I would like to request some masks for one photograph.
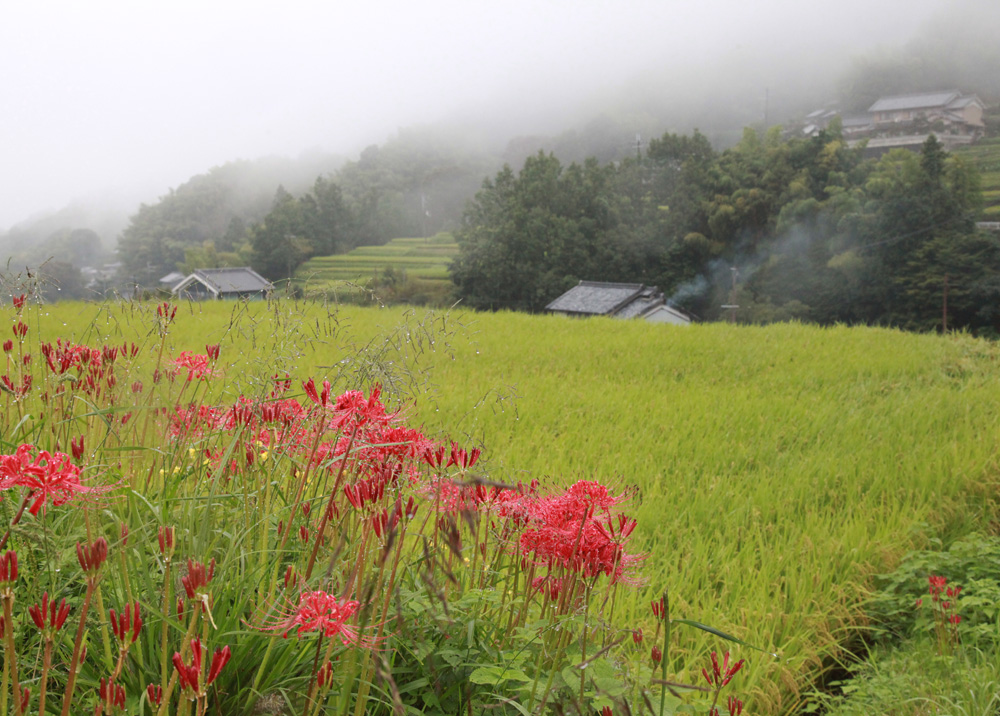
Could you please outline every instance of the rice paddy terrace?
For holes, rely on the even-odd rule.
[[[982,220],[987,221],[1000,221],[1000,137],[993,137],[979,141],[977,144],[957,149],[953,153],[976,165],[981,175],[981,185],[984,201]]]
[[[335,294],[340,297],[363,293],[382,277],[392,276],[394,281],[410,281],[419,289],[433,295],[449,293],[451,287],[448,271],[449,264],[458,251],[458,246],[450,234],[440,234],[429,238],[397,238],[382,246],[361,246],[346,254],[317,257],[309,260],[297,270],[293,283],[309,296],[328,295]]]

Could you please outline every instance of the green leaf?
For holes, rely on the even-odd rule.
[[[527,682],[533,680],[520,669],[512,669],[496,666],[483,666],[475,669],[469,677],[469,680],[473,683],[494,686],[504,681],[518,681]]]
[[[760,647],[751,644],[715,628],[692,620],[682,619],[671,619],[672,623],[687,625],[702,630],[719,637],[762,652],[771,656],[777,659],[777,654],[768,651]]]

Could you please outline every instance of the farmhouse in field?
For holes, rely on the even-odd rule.
[[[692,321],[684,312],[667,305],[664,295],[656,286],[647,286],[640,284],[582,281],[547,305],[546,310],[573,316],[586,316],[601,315],[624,319],[638,318],[652,322],[680,325],[687,325]]]
[[[172,288],[171,293],[177,297],[195,300],[216,299],[241,299],[245,298],[258,299],[265,298],[273,289],[273,284],[248,267],[234,268],[197,269]]]

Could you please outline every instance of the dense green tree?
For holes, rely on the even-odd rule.
[[[456,235],[462,251],[450,268],[459,296],[474,308],[538,310],[582,278],[609,278],[607,265],[602,259],[608,255],[603,241],[614,222],[613,199],[610,190],[614,167],[600,167],[595,160],[564,168],[555,156],[540,153],[529,158],[517,176],[507,166],[492,180],[487,180],[467,211],[463,225]]]

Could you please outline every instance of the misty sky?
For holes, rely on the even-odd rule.
[[[792,0],[492,0],[357,1],[201,2],[44,2],[5,2],[0,28],[0,231],[38,211],[58,209],[72,200],[100,197],[150,201],[194,175],[230,160],[274,154],[293,156],[314,148],[354,158],[364,145],[382,142],[398,128],[457,116],[495,126],[499,117],[515,132],[529,132],[544,114],[592,98],[646,72],[669,65],[697,80],[699,69],[729,57],[752,59],[770,54],[811,59],[902,42],[949,3],[945,0],[840,0],[821,4]]]

